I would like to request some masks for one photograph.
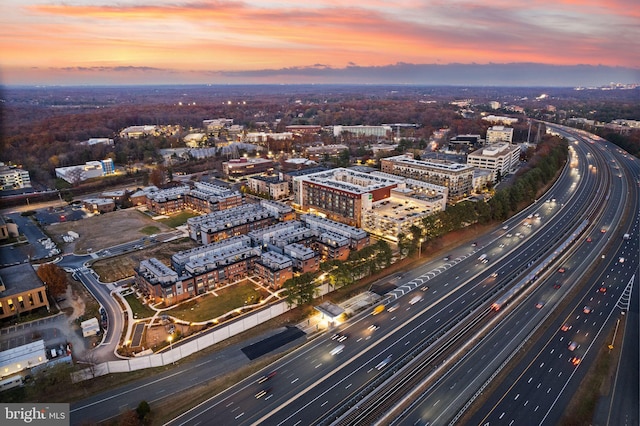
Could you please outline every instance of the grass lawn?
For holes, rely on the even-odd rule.
[[[211,294],[207,294],[194,300],[183,303],[177,307],[168,311],[168,314],[185,321],[196,322],[206,321],[220,316],[241,307],[245,306],[245,304],[253,304],[262,298],[267,297],[267,292],[261,289],[256,289],[253,283],[247,281],[216,291],[217,297]]]
[[[170,227],[176,228],[178,226],[184,225],[189,218],[199,216],[199,214],[194,212],[186,210],[165,219],[161,219],[158,221]]]
[[[140,319],[152,317],[155,313],[155,311],[146,306],[147,305],[142,304],[135,294],[126,295],[125,298],[132,310],[136,318]]]
[[[156,226],[150,225],[151,226],[147,226],[139,230],[139,232],[140,232],[147,235],[151,235],[155,234],[160,233],[161,229],[160,228]]]

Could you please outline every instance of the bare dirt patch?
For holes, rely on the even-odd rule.
[[[188,238],[181,239],[156,245],[122,255],[99,260],[90,265],[99,276],[102,282],[114,282],[134,275],[134,268],[138,267],[141,261],[152,257],[156,258],[167,265],[171,263],[171,256],[177,252],[187,250],[199,246],[198,243]]]
[[[73,252],[81,254],[87,253],[88,248],[95,251],[137,239],[149,235],[143,231],[145,227],[156,226],[162,233],[173,229],[153,219],[136,209],[128,209],[111,212],[77,221],[58,223],[47,226],[45,230],[64,252]],[[61,237],[69,231],[73,231],[79,234],[79,238],[72,243],[66,243]]]

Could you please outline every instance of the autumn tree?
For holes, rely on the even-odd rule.
[[[37,270],[37,275],[45,284],[51,296],[55,298],[66,292],[68,282],[66,274],[63,269],[56,265],[51,263],[41,265]]]

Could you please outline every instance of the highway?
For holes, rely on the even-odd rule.
[[[400,308],[374,317],[367,313],[358,316],[335,331],[349,336],[340,353],[332,355],[330,351],[338,345],[329,335],[318,339],[268,368],[278,373],[264,384],[255,382],[265,371],[244,381],[177,418],[172,424],[193,424],[220,421],[226,424],[329,424],[366,399],[366,395],[396,373],[416,355],[429,348],[435,348],[452,338],[452,324],[462,321],[468,313],[482,315],[503,286],[522,276],[577,225],[579,217],[590,216],[597,219],[598,208],[609,205],[607,174],[593,172],[585,156],[576,169],[567,168],[563,177],[552,191],[554,200],[541,200],[525,212],[511,219],[502,227],[477,242],[477,247],[460,247],[445,260],[433,262],[409,274],[397,292],[414,289],[399,299]],[[539,324],[570,286],[558,291],[551,286],[538,285],[546,291],[553,290],[541,308],[534,312]],[[420,293],[423,300],[410,306],[409,299]],[[486,265],[477,259],[486,253],[489,261]],[[430,290],[420,292],[426,282]],[[598,168],[605,168],[594,156]],[[380,327],[375,330],[367,328],[374,324]],[[450,412],[458,411],[453,407],[447,407]],[[593,244],[604,244],[601,238]]]

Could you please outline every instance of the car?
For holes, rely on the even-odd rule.
[[[507,233],[506,236],[507,237],[509,238],[513,236],[511,233]]]
[[[562,325],[561,330],[565,332],[571,329],[573,327],[569,325],[565,323],[565,324]]]
[[[562,284],[558,281],[556,281],[556,282],[553,286],[554,289],[558,289],[562,287],[561,286]]]
[[[604,228],[603,228],[599,231],[602,233],[606,233],[606,229]]]
[[[581,360],[579,357],[572,357],[571,362],[574,366],[576,366],[580,364]]]
[[[271,392],[271,388],[267,388],[258,392],[255,396],[256,399],[259,399],[263,397],[269,393]]]
[[[375,324],[371,324],[367,329],[370,331],[374,331],[378,329],[379,327],[379,325]]]
[[[624,263],[625,259],[624,257],[619,257],[619,263]]]
[[[499,275],[498,274],[497,272],[493,272],[491,275],[491,277],[495,278]]]
[[[592,238],[591,237],[587,237],[586,242],[592,242]]]
[[[544,302],[539,302],[538,303],[537,302],[535,306],[537,309],[541,309],[544,305]]]
[[[558,269],[558,272],[561,273],[565,273],[566,269],[563,267],[562,267]]]
[[[574,351],[577,347],[578,346],[577,342],[571,340],[568,346],[569,351]]]
[[[376,365],[376,369],[379,370],[380,370],[386,366],[390,361],[392,356],[390,355],[386,357],[386,358]]]
[[[477,246],[477,242],[473,242],[471,245],[472,247],[476,247]]]
[[[332,355],[336,355],[342,352],[345,346],[344,344],[340,344],[331,350],[330,353]]]
[[[499,246],[499,248],[504,248],[505,246],[504,242],[503,244],[502,242]]]
[[[604,293],[606,293],[607,290],[605,286],[601,286],[599,289],[599,292]]]
[[[270,373],[261,377],[262,378],[258,379],[257,383],[263,383],[274,377],[277,373],[278,372],[274,371]]]
[[[342,342],[348,338],[349,337],[345,334],[334,334],[331,339],[331,340],[335,340],[339,342]]]
[[[413,305],[423,300],[423,297],[419,296],[415,296],[408,302],[412,305]]]
[[[447,256],[442,259],[445,261],[449,261],[450,260],[450,256]]]
[[[429,290],[429,286],[423,286],[421,289],[421,291],[425,291]]]
[[[504,225],[502,228],[503,230],[507,230],[508,229],[508,225]]]
[[[592,309],[590,306],[585,306],[583,309],[583,313],[587,314],[591,313]]]
[[[396,303],[396,304],[393,305],[388,308],[388,312],[392,312],[398,309],[400,305]]]

